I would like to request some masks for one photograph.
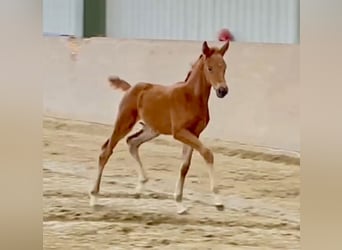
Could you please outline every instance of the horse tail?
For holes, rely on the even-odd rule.
[[[109,79],[108,79],[110,83],[111,87],[113,87],[115,89],[119,89],[123,91],[126,91],[131,88],[131,86],[128,82],[124,80],[119,78],[120,77],[109,77]]]

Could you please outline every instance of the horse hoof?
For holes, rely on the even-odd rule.
[[[177,204],[177,214],[182,215],[189,213],[187,211],[188,209],[181,204]]]
[[[188,212],[187,208],[182,208],[184,209],[177,210],[177,214],[179,215],[183,215],[188,214]]]
[[[215,206],[218,211],[223,211],[225,207],[224,206],[223,204],[216,204]]]

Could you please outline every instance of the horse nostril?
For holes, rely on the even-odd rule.
[[[218,89],[220,95],[226,95],[228,91],[228,88],[222,87],[220,87],[219,90]]]

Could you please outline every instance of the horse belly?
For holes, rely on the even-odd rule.
[[[170,113],[169,99],[167,95],[161,91],[150,91],[145,93],[139,98],[138,105],[138,110],[140,119],[142,120],[154,130],[162,134],[171,134],[172,132],[171,124]]]

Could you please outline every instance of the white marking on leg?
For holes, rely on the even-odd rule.
[[[187,212],[187,208],[183,205],[182,198],[183,193],[182,186],[183,188],[184,179],[182,179],[182,176],[179,176],[179,178],[176,184],[174,196],[174,198],[176,202],[177,213],[180,214],[185,214]]]
[[[176,201],[177,199],[177,197],[181,195],[182,190],[181,189],[181,182],[180,178],[179,178],[176,183],[174,197]]]
[[[92,205],[92,207],[96,205],[98,200],[97,197],[97,196],[90,194],[90,199],[89,203],[91,207]]]
[[[223,203],[220,195],[218,194],[214,194],[214,204],[215,206],[219,206],[223,205]]]
[[[131,154],[134,159],[135,159],[137,164],[138,182],[135,190],[137,194],[139,194],[143,191],[145,184],[148,180],[147,176],[144,169],[143,165],[140,159],[139,152],[139,147],[141,144],[146,142],[152,139],[158,135],[148,127],[146,126],[144,131],[141,134],[134,138],[129,141],[128,140],[130,154]]]
[[[211,190],[213,194],[214,204],[216,206],[221,206],[223,204],[221,198],[219,194],[218,188],[216,187],[214,173],[214,169],[212,164],[208,164],[209,170],[210,186],[210,190]]]
[[[139,181],[138,182],[136,187],[135,190],[137,194],[141,194],[144,190],[145,185],[144,184],[143,182]]]
[[[135,191],[136,189],[136,193],[140,194],[141,193],[144,191],[145,185],[145,184],[148,180],[148,179],[144,170],[141,162],[139,161],[138,160],[139,165],[138,176],[138,180],[137,185]]]

